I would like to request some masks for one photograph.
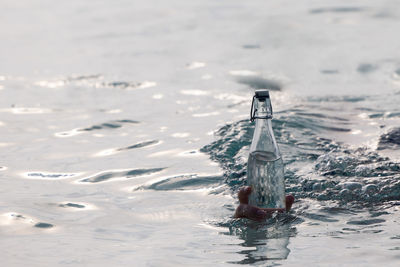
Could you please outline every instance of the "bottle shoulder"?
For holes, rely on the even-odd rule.
[[[257,150],[255,151],[250,152],[249,156],[249,160],[252,159],[259,161],[271,162],[275,161],[282,160],[279,151],[272,152],[270,151]]]

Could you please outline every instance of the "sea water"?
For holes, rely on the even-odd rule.
[[[398,266],[400,247],[399,223],[400,201],[399,127],[400,123],[400,36],[394,34],[400,27],[400,6],[396,1],[290,0],[274,1],[204,0],[182,1],[132,0],[98,1],[2,0],[1,5],[0,102],[0,243],[2,266],[236,266],[240,264],[248,266]],[[256,222],[232,218],[238,203],[237,192],[246,182],[247,159],[254,127],[248,120],[249,100],[254,94],[254,88],[272,88],[275,110],[272,125],[283,158],[286,192],[296,197],[291,212],[273,222]]]
[[[248,181],[248,185],[252,185],[252,192],[249,199],[250,204],[265,208],[285,208],[285,194],[284,175],[283,162],[281,157],[272,152],[262,151],[255,151],[250,153],[248,161],[248,173],[247,177]]]

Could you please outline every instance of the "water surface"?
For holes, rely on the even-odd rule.
[[[123,266],[222,266],[235,264],[269,266],[332,266],[396,266],[400,257],[399,215],[400,187],[399,123],[400,119],[400,59],[398,55],[400,11],[397,1],[324,1],[249,1],[148,1],[144,3],[137,1],[7,1],[2,1],[0,60],[0,147],[2,151],[0,165],[0,225],[2,258],[4,266]],[[236,194],[239,187],[245,184],[247,156],[254,126],[248,120],[253,89],[270,87],[274,114],[273,126],[285,165],[286,191],[296,197],[291,214],[261,224],[231,218],[237,204]]]

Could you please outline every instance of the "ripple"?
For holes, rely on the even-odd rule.
[[[77,212],[86,211],[97,210],[98,208],[94,205],[86,203],[81,203],[65,201],[66,202],[57,203],[56,206],[70,212]],[[52,202],[50,205],[54,205]]]
[[[20,214],[15,213],[11,212],[9,213],[3,214],[6,216],[15,220],[27,221],[28,222],[33,222],[33,220],[32,219],[28,219],[28,218]]]
[[[226,177],[234,188],[243,183],[246,172],[247,156],[247,152],[253,135],[254,127],[248,120],[243,120],[232,124],[229,124],[221,128],[213,134],[217,137],[216,141],[202,148],[200,152],[209,153],[212,159],[220,163],[226,172]],[[299,157],[306,160],[315,159],[324,151],[328,151],[337,145],[329,140],[315,136],[316,129],[321,129],[321,125],[320,121],[312,118],[305,118],[301,116],[283,116],[279,115],[272,121],[275,134],[281,146],[282,153],[287,161],[298,161]]]
[[[55,79],[38,81],[34,83],[36,85],[41,87],[52,88],[57,88],[62,87],[68,84],[83,85],[88,86],[96,84],[98,80],[103,78],[104,77],[98,74],[96,75],[75,75],[65,78],[59,79],[61,78]]]
[[[62,204],[60,204],[59,207],[65,207],[63,208],[68,207],[69,207],[81,209],[85,208],[85,205],[73,203],[68,202],[70,203]]]
[[[136,144],[125,147],[119,148],[113,149],[115,148],[103,150],[95,154],[95,156],[106,156],[113,155],[120,152],[128,150],[135,149],[152,146],[156,145],[161,144],[161,141],[157,140],[149,140],[151,141],[147,141],[136,143]]]
[[[358,65],[357,71],[364,74],[372,72],[376,70],[377,70],[378,67],[376,65],[365,63]]]
[[[239,253],[243,255],[244,259],[235,262],[233,261],[228,263],[238,264],[242,264],[260,266],[266,266],[265,262],[272,262],[276,263],[276,260],[286,259],[291,251],[288,249],[289,239],[291,237],[296,236],[296,229],[289,224],[294,221],[290,215],[286,216],[277,216],[271,219],[266,223],[257,223],[252,221],[240,219],[241,220],[231,220],[227,222],[219,223],[216,225],[228,229],[228,232],[224,232],[223,234],[232,235],[236,236],[242,240],[241,246],[243,246],[243,250]],[[275,266],[273,263],[271,266]]]
[[[346,120],[336,116],[328,116],[305,112],[296,112],[287,117],[287,111],[276,113],[276,117],[272,122],[275,135],[281,149],[285,165],[286,192],[293,194],[296,199],[307,198],[316,199],[320,201],[336,201],[337,205],[364,207],[374,204],[382,204],[386,202],[400,200],[400,163],[391,160],[365,148],[359,148],[353,149],[343,144],[339,144],[329,139],[317,136],[322,130],[334,132],[338,130],[329,126],[334,120],[336,125],[347,122]],[[255,127],[250,122],[244,120],[224,126],[214,133],[216,141],[202,148],[201,152],[209,154],[212,160],[217,161],[224,171],[223,178],[233,191],[246,184],[247,160],[249,147]]]
[[[314,14],[327,13],[346,13],[361,12],[365,10],[365,8],[359,7],[330,7],[326,8],[322,8],[312,9],[311,8],[310,13]]]
[[[25,178],[34,179],[47,179],[51,180],[58,179],[65,179],[75,177],[80,175],[83,173],[55,173],[47,172],[38,171],[34,172],[27,172],[22,174]]]
[[[367,219],[363,220],[355,220],[347,222],[347,224],[354,225],[369,225],[381,223],[385,222],[385,220],[383,219]]]
[[[367,96],[325,96],[323,97],[308,97],[308,100],[311,102],[319,102],[317,103],[324,102],[352,102],[352,103],[365,101],[366,100],[370,98]]]
[[[322,155],[316,160],[315,167],[316,170],[323,175],[332,175],[353,176],[358,175],[366,177],[373,176],[375,172],[374,173],[374,169],[378,168],[380,169],[385,168],[385,163],[383,163],[388,159],[381,157],[376,153],[363,150],[359,150],[353,154],[349,153],[334,152],[330,152]],[[386,166],[389,168],[390,171],[390,166]],[[379,164],[380,161],[383,164]]]
[[[243,45],[242,48],[247,49],[260,49],[261,47],[260,45],[256,44],[245,44],[247,45]]]
[[[139,187],[135,190],[141,189],[152,190],[166,190],[164,191],[173,190],[190,190],[208,188],[212,185],[220,185],[223,181],[223,176],[199,176],[196,174],[188,174],[186,175],[180,175],[166,178],[161,181],[148,185]]]
[[[166,168],[151,168],[149,169],[141,169],[119,170],[115,170],[105,171],[101,172],[89,177],[79,180],[80,183],[97,183],[111,181],[115,180],[128,179],[141,176],[150,175],[160,172]]]
[[[186,157],[190,156],[191,157],[196,156],[200,156],[203,154],[199,152],[201,151],[195,150],[191,150],[189,151],[185,151],[180,153],[179,156],[183,156]]]
[[[116,121],[112,121],[100,124],[101,125],[94,125],[90,127],[79,129],[81,131],[89,131],[107,129],[113,129],[122,127],[122,125],[127,123],[132,124],[136,124],[140,123],[138,121],[130,120],[114,120]]]
[[[114,82],[103,83],[104,86],[109,87],[125,89],[131,90],[136,89],[143,89],[153,87],[157,85],[157,83],[155,82],[150,81],[136,82],[117,81],[112,81]]]
[[[392,129],[388,132],[380,136],[380,138],[378,144],[378,150],[389,149],[399,149],[400,147],[400,127],[398,128],[396,128]]]
[[[42,222],[37,222],[37,220],[24,215],[13,212],[9,212],[4,214],[3,215],[4,220],[0,220],[0,224],[7,225],[11,226],[16,224],[25,224],[36,228],[47,229],[53,228],[54,226],[53,224]]]
[[[69,137],[84,133],[84,132],[88,132],[107,129],[115,129],[120,128],[125,124],[137,124],[140,122],[133,120],[126,119],[122,120],[117,120],[111,121],[104,123],[84,128],[79,128],[73,129],[69,131],[55,133],[55,136],[60,137]]]
[[[388,112],[384,114],[385,116],[385,118],[389,118],[400,117],[400,112]]]
[[[325,222],[338,222],[339,220],[332,218],[329,216],[321,214],[309,213],[303,213],[302,215],[307,218],[314,220]]]
[[[70,211],[78,212],[79,211],[85,211],[98,209],[93,205],[85,203],[65,202],[64,202],[59,204],[58,203],[58,207],[69,210]]]
[[[97,79],[101,79],[104,77],[100,74],[93,74],[91,75],[74,75],[69,77],[68,80],[69,81],[77,81],[88,80]]]
[[[38,222],[40,223],[36,223],[34,226],[34,227],[47,229],[50,228],[54,227],[54,225],[48,223]]]
[[[325,119],[329,119],[341,121],[345,121],[345,122],[349,121],[348,119],[335,116],[331,116],[324,114],[320,113],[304,112],[296,112],[297,115],[308,117],[312,117]]]
[[[135,82],[127,81],[104,81],[104,77],[99,74],[93,75],[76,75],[61,79],[45,80],[39,81],[34,84],[43,87],[52,88],[56,88],[64,86],[68,84],[77,86],[81,86],[99,88],[117,88],[130,90],[135,89],[143,89],[153,87],[157,85],[157,83],[152,81]]]
[[[325,69],[320,71],[322,72],[320,73],[327,74],[338,74],[339,72],[338,70],[334,69]]]

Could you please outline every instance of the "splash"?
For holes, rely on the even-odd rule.
[[[334,201],[339,205],[345,205],[363,206],[400,200],[400,164],[392,160],[366,148],[352,148],[344,144],[336,142],[328,138],[324,138],[321,133],[344,132],[351,131],[345,118],[334,116],[328,116],[321,113],[311,113],[298,110],[292,110],[292,116],[285,116],[289,111],[277,114],[273,122],[273,128],[283,156],[285,167],[286,192],[294,195],[296,199],[315,199],[319,201]],[[224,170],[224,179],[233,191],[246,184],[246,175],[248,151],[253,133],[253,126],[246,120],[223,126],[215,134],[217,140],[201,149],[201,151],[209,154],[212,160],[217,161]],[[332,120],[337,122],[332,126]]]

